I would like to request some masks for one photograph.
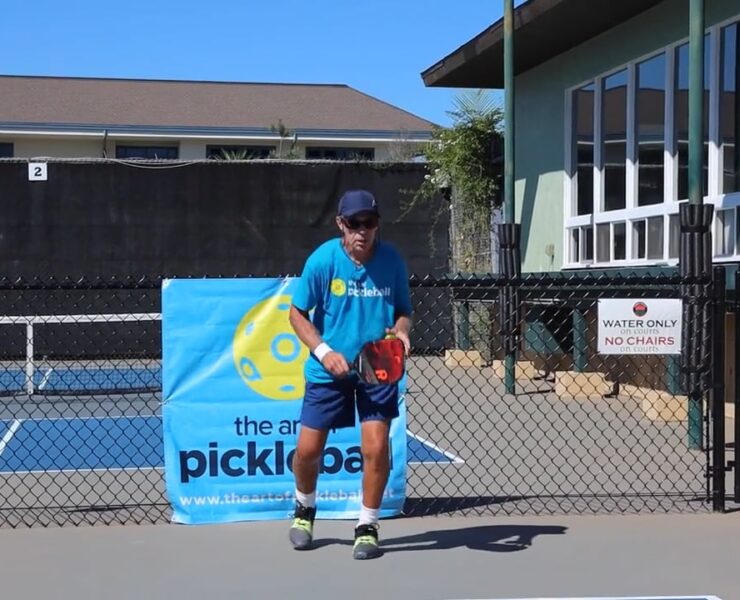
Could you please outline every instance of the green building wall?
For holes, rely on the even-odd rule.
[[[546,62],[516,78],[516,183],[515,190],[517,221],[522,224],[522,272],[536,272],[560,270],[563,264],[565,136],[565,90],[688,37],[689,0],[667,0],[649,10],[601,35]],[[740,15],[740,2],[736,0],[705,0],[705,23],[707,27]],[[548,245],[555,251],[550,257]]]

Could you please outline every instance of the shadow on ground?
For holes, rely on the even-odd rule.
[[[546,535],[564,535],[567,529],[563,526],[553,525],[489,525],[455,529],[434,530],[419,534],[386,539],[381,542],[384,552],[431,550],[447,550],[459,548],[492,552],[512,552],[524,550],[530,547],[537,536]]]
[[[506,503],[514,501],[527,500],[525,496],[442,496],[437,497],[427,497],[407,498],[403,508],[403,516],[411,517],[446,514],[462,511],[478,509]]]
[[[384,553],[417,551],[446,550],[461,548],[491,552],[514,552],[524,550],[530,547],[537,536],[548,535],[563,535],[567,532],[567,527],[556,525],[489,525],[454,529],[432,530],[422,533],[392,538],[383,538],[381,529],[381,546]],[[336,544],[341,545],[352,545],[352,541],[348,539],[327,538],[315,540],[313,548],[317,549],[323,547]]]

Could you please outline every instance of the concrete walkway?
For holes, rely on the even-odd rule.
[[[160,599],[175,600],[217,598],[428,599],[715,595],[724,600],[740,600],[740,513],[728,514],[542,517],[430,517],[383,521],[381,531],[387,554],[376,561],[352,561],[350,539],[353,523],[348,521],[317,521],[318,548],[308,552],[295,552],[287,544],[287,522],[262,522],[193,527],[169,525],[0,530],[0,596],[4,599]]]

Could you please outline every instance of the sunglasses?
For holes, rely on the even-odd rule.
[[[368,230],[372,230],[378,227],[379,221],[378,217],[374,216],[369,217],[361,218],[350,217],[352,218],[341,218],[346,227],[352,230],[357,230],[363,227]]]

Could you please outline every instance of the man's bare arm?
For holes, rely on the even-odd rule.
[[[309,349],[313,353],[323,344],[327,347],[323,341],[318,331],[309,318],[308,312],[291,305],[289,316],[290,323],[299,338]],[[345,357],[340,353],[330,349],[328,352],[321,357],[320,361],[325,368],[331,373],[337,377],[345,377],[349,372],[349,366]]]

